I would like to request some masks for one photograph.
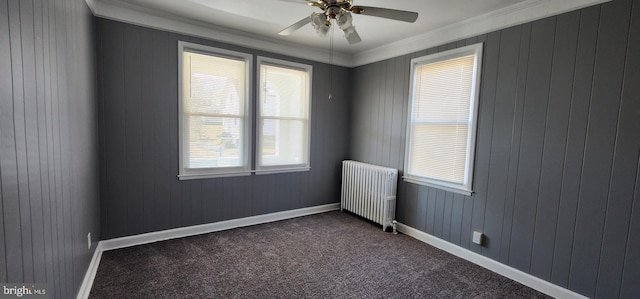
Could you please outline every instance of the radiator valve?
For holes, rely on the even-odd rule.
[[[392,221],[393,234],[397,234],[397,221],[395,220]]]

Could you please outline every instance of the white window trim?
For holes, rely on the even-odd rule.
[[[252,118],[250,113],[251,101],[253,97],[252,90],[253,55],[244,53],[197,44],[182,41],[178,41],[178,111],[179,117],[178,121],[179,161],[179,170],[178,179],[183,180],[210,178],[251,175],[251,152],[252,146],[251,142],[252,122]],[[183,78],[182,74],[183,68],[183,54],[185,50],[221,57],[242,60],[246,62],[245,67],[247,83],[245,86],[245,93],[243,135],[243,146],[242,158],[245,165],[238,167],[210,168],[192,169],[184,167],[184,153],[185,147],[183,137]]]
[[[480,84],[483,43],[476,44],[450,50],[412,59],[410,76],[411,80],[407,122],[404,167],[405,172],[402,178],[408,182],[428,186],[466,195],[471,195],[473,192],[473,178],[475,155],[475,143],[477,132],[477,124],[480,88]],[[463,184],[458,184],[425,177],[414,175],[407,173],[410,163],[410,154],[412,138],[413,110],[414,98],[416,90],[415,73],[415,69],[422,65],[446,60],[467,55],[475,55],[475,59],[474,80],[472,93],[473,97],[470,108],[471,116],[471,125],[467,142],[467,151],[465,167],[465,178]]]
[[[310,65],[298,63],[266,57],[257,56],[257,78],[256,89],[257,93],[256,118],[256,146],[255,154],[256,168],[255,173],[259,175],[264,174],[285,173],[290,172],[309,171],[311,158],[310,153],[311,144],[312,98],[313,67]],[[262,124],[260,112],[262,103],[260,99],[262,98],[261,75],[260,66],[263,64],[306,71],[308,75],[308,97],[309,101],[308,106],[307,130],[306,134],[307,138],[306,146],[306,163],[298,164],[279,165],[267,166],[261,166],[261,155],[260,150],[262,147],[262,140],[259,135],[262,130]]]

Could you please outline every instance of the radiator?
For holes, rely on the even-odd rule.
[[[341,202],[341,210],[346,210],[361,216],[382,225],[383,232],[388,227],[393,227],[395,232],[395,223],[394,219],[395,215],[396,195],[398,170],[360,162],[347,160],[342,162],[342,179]]]

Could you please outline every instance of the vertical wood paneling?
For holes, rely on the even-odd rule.
[[[475,152],[476,158],[474,166],[475,170],[474,177],[473,188],[476,193],[472,196],[473,200],[473,208],[471,222],[471,230],[467,236],[468,239],[473,231],[483,231],[487,197],[487,188],[489,173],[489,164],[490,160],[494,110],[495,105],[496,83],[498,68],[498,64],[500,53],[500,46],[501,32],[497,31],[480,37],[478,41],[484,43],[480,96],[478,103],[478,120],[476,136],[476,148]],[[481,252],[482,248],[478,244],[470,243],[470,249],[475,252]]]
[[[501,241],[500,256],[500,261],[506,264],[509,264],[510,248],[514,216],[516,185],[518,177],[519,164],[518,163],[520,155],[524,107],[530,48],[531,34],[531,23],[521,25],[521,35],[519,47],[519,56],[514,110],[514,120],[512,125],[511,136],[510,154],[506,190],[506,197],[504,211]]]
[[[583,163],[581,184],[576,223],[569,281],[569,287],[589,296],[594,294],[597,281],[599,259],[601,248],[606,208],[606,199],[610,189],[611,172],[619,110],[630,16],[631,1],[615,1],[602,6],[594,72],[589,118]]]
[[[638,0],[619,0],[526,24],[394,58],[408,61],[413,58],[480,41],[486,41],[483,71],[473,196],[453,195],[431,188],[399,181],[397,218],[401,222],[537,276],[590,297],[638,297],[639,244],[634,236],[638,234],[638,158],[640,145],[637,84],[629,83],[638,81],[637,61],[638,43]],[[397,158],[372,153],[387,150],[383,141],[388,131],[374,132],[369,125],[390,124],[391,140],[398,139],[404,146],[406,118],[398,125],[393,115],[380,120],[379,107],[372,107],[368,99],[389,95],[386,84],[391,78],[379,69],[390,68],[387,61],[355,68],[355,82],[351,158],[375,164],[388,163],[403,166],[404,152]],[[482,230],[488,239],[483,248],[470,244],[471,230]],[[401,100],[406,110],[409,101],[405,95]],[[393,97],[399,97],[400,92],[393,91]],[[426,212],[422,209],[426,197]]]
[[[637,188],[638,156],[640,152],[640,139],[636,137],[640,131],[640,86],[636,83],[640,81],[640,58],[636,53],[640,53],[640,26],[637,20],[640,20],[640,4],[634,2],[632,8],[632,18],[629,29],[628,42],[626,49],[620,108],[618,114],[615,146],[613,156],[613,163],[608,196],[601,250],[599,261],[596,291],[596,297],[605,298],[621,297],[620,283],[625,262],[626,245],[629,239],[638,238],[639,234],[630,234],[629,228],[635,192]],[[636,263],[634,267],[639,268],[640,264]],[[640,296],[640,290],[635,294]]]
[[[69,36],[71,28],[66,17],[67,11],[69,10],[68,1],[61,0],[56,7],[56,33],[58,38],[56,42],[58,57],[58,63],[57,73],[59,86],[58,90],[57,125],[59,140],[58,146],[60,157],[60,193],[61,195],[58,210],[59,222],[59,226],[62,232],[62,237],[60,240],[60,249],[63,255],[66,260],[71,260],[73,254],[72,249],[72,227],[71,223],[73,216],[70,211],[71,197],[70,161],[68,156],[70,149],[70,133],[69,116],[70,102],[69,97],[73,91],[72,82],[68,77],[72,69],[72,63],[71,58],[73,54],[68,46],[71,37]],[[73,267],[72,263],[64,263],[61,267],[61,272],[63,272],[63,284],[64,288],[61,293],[63,297],[70,297],[74,295],[72,290],[73,286]]]
[[[17,158],[20,191],[20,210],[22,241],[24,281],[34,281],[34,245],[31,239],[34,235],[32,226],[37,223],[32,223],[31,213],[32,201],[39,199],[33,193],[32,166],[34,161],[33,146],[29,146],[29,140],[34,132],[31,122],[27,120],[27,115],[38,115],[31,108],[35,98],[35,82],[33,64],[33,19],[32,3],[28,1],[20,1],[16,13],[15,19],[19,21],[17,30],[20,35],[21,44],[12,50],[18,51],[20,56],[12,66],[14,77],[21,76],[21,80],[14,80],[14,118]]]
[[[494,259],[498,259],[500,254],[500,246],[494,246],[502,243],[502,227],[506,196],[510,150],[512,125],[514,120],[514,111],[518,62],[519,56],[519,48],[512,45],[520,45],[521,27],[517,26],[503,31],[500,37],[500,44],[496,86],[493,125],[492,144],[489,165],[489,175],[487,184],[487,199],[485,213],[484,233],[490,245],[482,249],[483,254]]]
[[[545,128],[553,49],[554,36],[556,21],[554,17],[533,23],[531,34],[531,49],[529,55],[529,64],[527,76],[527,85],[525,96],[521,145],[513,219],[509,261],[510,265],[527,272],[530,270],[531,254],[536,212],[538,187],[540,178],[540,171],[543,155],[542,150],[545,133]]]
[[[89,263],[92,252],[86,249],[86,234],[92,231],[94,241],[99,235],[96,213],[98,209],[99,199],[97,195],[97,160],[94,155],[96,126],[95,111],[95,75],[92,16],[84,1],[77,0],[27,1],[4,1],[0,6],[0,84],[2,88],[0,100],[0,184],[2,224],[0,236],[2,240],[0,282],[32,282],[49,284],[52,298],[69,298],[74,297]]]
[[[378,145],[378,133],[379,107],[380,97],[384,90],[376,90],[375,92],[371,90],[369,95],[365,98],[365,102],[369,109],[370,110],[368,116],[369,118],[367,128],[369,130],[367,152],[368,150],[368,157],[366,161],[376,161],[379,146]],[[381,83],[385,78],[380,71],[380,69],[385,66],[381,63],[376,63],[372,65],[372,69],[370,74],[371,78],[366,81],[370,84],[374,84],[379,87]]]
[[[569,117],[569,125],[567,133],[567,143],[563,168],[562,183],[558,214],[558,219],[551,279],[553,283],[566,287],[568,283],[571,257],[579,192],[587,124],[595,56],[595,50],[600,11],[600,6],[589,8],[581,11],[580,24],[578,35],[578,43],[575,61],[574,80],[572,86],[571,111]]]
[[[560,196],[564,157],[566,148],[568,123],[571,100],[571,88],[575,66],[576,49],[579,20],[579,13],[575,12],[558,17],[556,28],[552,70],[551,70],[549,98],[543,152],[543,157],[540,175],[540,181],[531,262],[531,273],[546,280],[550,280],[551,274],[558,208]]]
[[[13,83],[7,87],[11,92],[10,96],[2,101],[7,103],[1,107],[5,115],[2,116],[4,131],[2,135],[5,139],[2,143],[4,147],[3,152],[3,183],[11,194],[5,195],[5,220],[6,238],[13,241],[5,245],[7,252],[7,269],[9,281],[22,281],[24,277],[22,243],[21,217],[22,199],[28,199],[25,189],[25,180],[18,169],[22,166],[21,157],[25,153],[20,153],[19,138],[20,132],[20,123],[24,116],[23,112],[19,110],[23,101],[22,80],[23,80],[20,68],[22,58],[21,53],[21,40],[19,22],[19,1],[8,1],[8,23],[10,32],[8,53],[12,54],[9,66],[10,74],[8,82]]]
[[[391,153],[391,135],[393,110],[394,94],[395,72],[395,66],[394,59],[389,59],[385,61],[385,73],[387,78],[383,83],[385,86],[384,102],[383,103],[381,117],[382,121],[381,123],[382,127],[380,132],[383,132],[382,141],[383,149],[381,153],[381,159],[377,159],[382,162],[382,166],[390,167]]]
[[[33,254],[32,258],[33,268],[33,281],[46,281],[45,268],[37,265],[43,265],[45,261],[44,256],[44,226],[42,216],[42,194],[40,178],[40,156],[38,134],[39,129],[37,99],[38,101],[37,88],[38,82],[37,77],[35,50],[36,46],[34,8],[34,3],[30,1],[21,1],[21,7],[20,16],[22,32],[22,46],[24,58],[23,64],[24,74],[24,86],[25,98],[24,115],[32,115],[34,119],[25,120],[25,125],[27,160],[28,181],[29,191],[29,219],[28,220],[31,225],[30,237],[28,242],[32,244],[32,250]]]
[[[619,296],[623,298],[633,298],[640,297],[640,238],[636,237],[640,235],[640,161],[636,165],[636,172],[633,193],[630,197],[624,198],[625,194],[617,194],[609,197],[611,207],[608,209],[604,240],[603,244],[612,244],[604,249],[601,257],[600,266],[602,272],[598,277],[597,295],[610,296]],[[633,3],[629,37],[626,58],[627,59],[623,85],[618,142],[623,143],[624,147],[616,153],[615,163],[623,168],[628,161],[620,161],[626,157],[633,157],[633,150],[637,151],[634,159],[640,160],[637,134],[640,117],[640,86],[634,82],[640,82],[640,57],[634,54],[640,52],[640,5],[637,1]],[[620,270],[621,252],[616,246],[624,245],[624,256],[621,274]],[[618,184],[617,180],[611,180],[615,188],[627,188]],[[618,171],[614,167],[614,174],[628,176],[626,172]],[[625,218],[617,215],[627,215],[631,213],[628,223],[624,223]],[[610,259],[615,266],[610,268],[606,265]],[[620,291],[615,290],[620,280]],[[627,182],[630,178],[626,177],[620,181]],[[626,232],[626,236],[620,234]]]
[[[436,194],[435,207],[435,213],[433,229],[434,227],[434,235],[441,238],[443,230],[444,205],[446,194],[448,192],[441,190],[437,190]]]
[[[407,79],[409,71],[405,56],[393,58],[394,66],[394,70],[393,79],[394,77],[393,93],[389,99],[392,104],[391,108],[392,112],[389,126],[390,128],[390,156],[388,166],[394,168],[402,169],[404,150],[403,144],[404,138],[402,126],[404,126],[403,116],[406,112],[404,104],[406,101],[406,92],[408,92],[408,83]]]
[[[54,274],[54,250],[53,239],[54,231],[52,225],[52,202],[55,197],[53,190],[53,180],[51,176],[53,167],[51,167],[51,144],[49,131],[50,125],[51,85],[51,79],[49,74],[51,74],[50,49],[49,26],[50,22],[49,17],[49,3],[42,3],[41,15],[35,17],[42,20],[39,33],[42,38],[42,48],[38,47],[37,51],[42,51],[42,70],[38,73],[42,76],[38,80],[42,86],[42,97],[40,102],[39,115],[39,127],[42,169],[43,177],[43,221],[45,237],[45,249],[46,259],[45,266],[47,273],[47,281],[54,284],[57,278]]]
[[[42,276],[36,276],[36,281],[53,281],[51,246],[51,232],[49,214],[50,209],[49,186],[47,168],[47,141],[45,128],[46,124],[45,109],[46,95],[44,51],[45,42],[44,37],[44,26],[46,22],[43,17],[44,10],[43,3],[39,1],[34,1],[34,54],[35,68],[37,123],[36,130],[38,161],[40,190],[39,211],[32,214],[40,222],[34,226],[40,230],[41,236],[34,236],[42,239],[41,243],[34,246],[37,250],[41,250],[40,255],[38,260],[34,261],[36,265],[43,265],[36,269]]]
[[[452,192],[446,192],[444,206],[443,225],[442,223],[443,229],[441,238],[445,240],[450,241],[451,223],[452,208],[453,202],[452,203],[453,197],[454,197]]]
[[[126,187],[128,175],[126,171],[125,140],[126,138],[125,123],[125,93],[124,91],[126,75],[116,74],[104,73],[103,81],[108,82],[109,88],[105,88],[103,92],[105,99],[105,108],[104,119],[105,123],[113,124],[114,129],[105,133],[105,154],[106,158],[105,162],[108,167],[106,174],[106,193],[109,199],[107,202],[107,213],[116,217],[127,218],[126,200]],[[102,36],[103,40],[102,43],[112,45],[113,51],[106,53],[103,58],[104,65],[115,65],[119,67],[124,67],[124,54],[123,25],[119,24],[105,29]],[[117,234],[127,229],[125,222],[119,221],[107,221],[107,227],[110,232]]]
[[[147,232],[160,229],[156,222],[157,210],[155,200],[155,173],[154,166],[156,161],[154,158],[156,149],[154,145],[154,125],[151,114],[153,113],[156,101],[152,93],[154,77],[158,75],[148,71],[153,69],[153,57],[149,53],[153,53],[153,33],[152,29],[137,28],[140,33],[139,41],[141,56],[140,64],[141,72],[140,82],[141,84],[140,89],[144,91],[139,99],[141,107],[150,107],[141,117],[148,116],[141,120],[142,142],[141,146],[142,158],[142,170],[143,176],[142,189],[143,197],[142,201],[143,213],[136,216],[143,219],[143,228],[142,232]],[[105,22],[96,21],[102,28],[109,27]],[[99,54],[106,51],[103,45],[98,45],[99,49]],[[105,215],[103,210],[101,210],[101,218],[110,219],[109,215]],[[105,127],[101,128],[100,135],[104,137],[107,123]],[[109,165],[105,165],[100,167],[104,171],[109,170]],[[103,236],[108,238],[108,235],[104,234],[107,228],[102,226]],[[106,88],[104,81],[100,81],[99,87]],[[104,202],[108,200],[103,192],[101,201]],[[103,65],[100,70],[101,73],[105,73],[105,66]],[[104,29],[99,30],[100,35]],[[105,54],[100,54],[101,57]]]
[[[118,190],[102,189],[103,202],[118,209],[102,210],[101,216],[108,224],[102,231],[104,239],[165,229],[212,222],[312,206],[339,201],[339,177],[340,161],[347,158],[350,139],[344,135],[350,126],[349,84],[333,87],[333,101],[326,98],[330,86],[326,79],[332,69],[335,82],[349,82],[349,70],[341,67],[330,68],[325,65],[201,39],[193,38],[98,18],[99,34],[103,36],[98,53],[102,61],[99,73],[103,74],[99,84],[105,92],[99,114],[105,122],[101,129],[105,147],[121,144],[122,153],[108,151],[100,169],[110,178],[124,175],[114,171],[120,168],[127,172],[126,177],[139,176],[133,180],[126,179],[124,186],[116,186]],[[311,129],[311,170],[307,172],[186,181],[179,181],[176,176],[178,171],[177,40],[186,40],[243,52],[312,64],[314,69]],[[377,98],[380,114],[386,105],[391,106],[392,102],[385,102],[385,95]],[[105,40],[112,33],[119,44]],[[120,58],[118,63],[109,62],[113,56]],[[109,115],[116,110],[121,112],[113,118]],[[113,91],[124,89],[121,97]],[[126,82],[122,85],[116,78]],[[129,225],[134,220],[137,225]],[[128,165],[135,161],[137,165]]]
[[[163,149],[154,151],[154,158],[156,162],[154,167],[155,173],[154,179],[155,187],[155,195],[154,202],[157,207],[157,214],[155,215],[158,227],[163,229],[172,228],[171,220],[173,213],[171,209],[171,181],[176,179],[176,173],[171,171],[173,169],[168,161],[176,161],[176,157],[170,155],[172,145],[170,141],[177,127],[173,128],[169,125],[170,119],[177,116],[171,113],[171,106],[176,104],[176,96],[169,93],[168,83],[172,77],[170,73],[171,68],[169,63],[177,61],[177,57],[169,57],[169,47],[177,47],[169,42],[169,33],[158,31],[154,31],[152,37],[152,48],[153,46],[152,57],[153,65],[152,70],[155,75],[153,79],[153,95],[154,99],[153,119],[154,127],[153,140],[155,149]],[[157,161],[167,161],[164,163],[157,163]]]
[[[425,230],[427,227],[426,220],[427,222],[428,209],[427,205],[428,199],[429,188],[424,186],[417,186],[418,188],[417,192],[418,192],[416,199],[416,209],[414,213],[416,213],[416,225],[415,227],[421,230]]]
[[[60,177],[58,174],[59,165],[57,140],[58,140],[56,125],[58,119],[57,106],[59,84],[57,75],[58,59],[56,23],[56,14],[55,3],[51,2],[48,7],[49,22],[48,26],[49,44],[48,48],[50,69],[49,71],[50,93],[47,115],[49,116],[48,126],[49,144],[50,148],[49,153],[50,157],[49,161],[50,165],[50,183],[52,186],[51,194],[52,199],[51,216],[51,225],[53,229],[52,236],[52,244],[54,271],[54,285],[63,285],[62,281],[63,273],[60,266],[62,253],[60,247],[61,232],[58,225],[58,214],[60,198],[61,198],[59,190],[61,189],[59,185]],[[61,297],[62,288],[55,288],[54,293],[57,297]]]
[[[426,231],[431,234],[435,236],[435,219],[436,209],[437,193],[437,189],[429,187],[427,187],[429,191],[427,195],[428,204],[427,202],[426,225]]]
[[[453,204],[451,218],[451,228],[450,237],[449,241],[457,245],[461,245],[461,235],[462,225],[463,213],[465,198],[463,195],[458,194],[454,194],[453,200]]]
[[[127,225],[141,231],[144,226],[143,217],[138,217],[138,215],[142,215],[144,210],[143,189],[136,187],[143,184],[144,177],[143,168],[143,157],[142,146],[143,134],[142,115],[144,112],[141,99],[143,93],[142,84],[141,61],[143,53],[142,53],[139,41],[141,36],[140,31],[130,26],[125,26],[126,30],[123,30],[123,62],[124,70],[123,74],[124,90],[128,90],[123,96],[124,103],[132,103],[129,105],[124,106],[124,124],[127,128],[123,135],[125,139],[124,156],[125,165],[124,163],[125,172],[123,175],[126,179],[125,195],[122,199],[131,203],[127,208],[126,216],[127,220]]]
[[[11,218],[10,202],[15,200],[15,192],[12,187],[13,175],[7,175],[14,171],[9,169],[13,154],[12,146],[11,127],[13,121],[12,110],[12,86],[11,61],[10,48],[11,50],[9,23],[8,6],[8,2],[0,3],[0,193],[2,201],[0,205],[0,210],[3,220],[0,225],[0,236],[3,241],[4,246],[0,246],[0,281],[8,281],[9,276],[8,271],[12,262],[6,259],[10,251],[6,246],[14,246],[15,242],[7,243],[8,237],[13,237],[11,229],[11,222],[5,224],[5,220],[16,221]]]
[[[624,264],[623,269],[620,294],[621,298],[636,298],[640,296],[640,288],[638,287],[640,284],[640,249],[640,238],[634,237],[640,235],[640,161],[637,166],[637,171],[635,179],[635,187],[631,212],[631,217],[629,223],[629,228],[625,250]],[[640,152],[638,157],[640,160]]]

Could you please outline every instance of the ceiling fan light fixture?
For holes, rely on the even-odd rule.
[[[346,28],[353,27],[352,24],[352,16],[349,12],[341,11],[337,16],[337,22],[340,29],[345,30]]]
[[[305,18],[282,30],[277,34],[284,35],[289,35],[309,23],[312,24],[317,34],[322,37],[326,37],[329,31],[331,24],[331,20],[335,20],[337,25],[344,33],[349,44],[354,44],[362,41],[352,22],[352,13],[365,15],[406,22],[413,23],[418,17],[418,13],[409,11],[367,6],[353,6],[353,0],[295,0],[307,3],[309,5],[321,9],[324,13],[312,13],[310,17]]]
[[[329,30],[329,23],[327,21],[326,15],[322,13],[312,13],[310,17],[311,21],[312,24],[317,34],[322,37],[326,37]]]

